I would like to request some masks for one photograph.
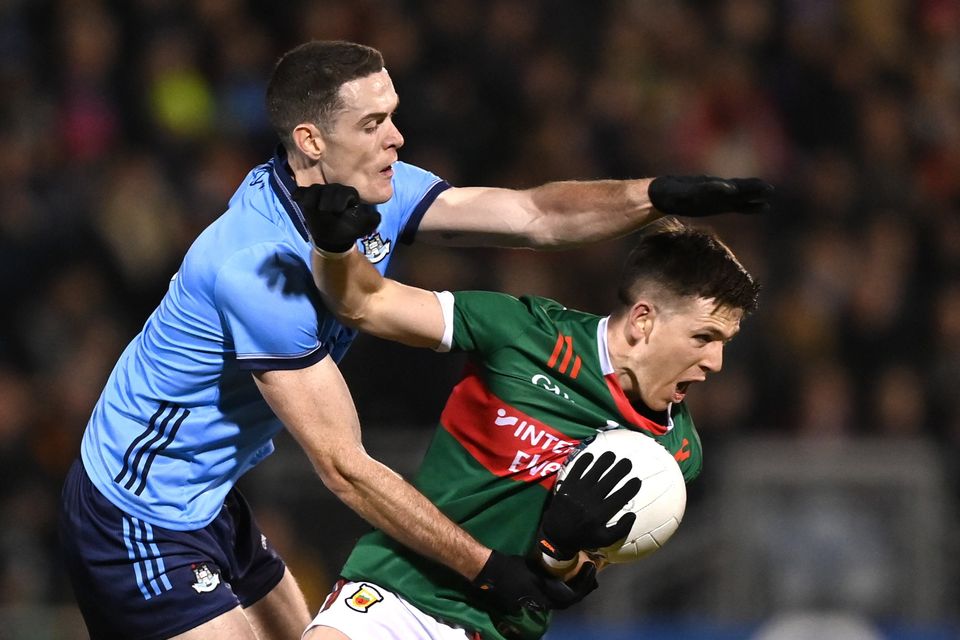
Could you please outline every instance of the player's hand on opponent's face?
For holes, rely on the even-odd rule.
[[[749,214],[767,213],[770,209],[770,202],[774,189],[772,185],[758,178],[722,178],[704,175],[699,176],[664,176],[655,178],[647,189],[653,207],[665,215],[698,217],[735,212]]]
[[[375,207],[361,203],[357,190],[349,185],[334,184],[316,184],[305,187],[298,187],[292,195],[303,213],[314,246],[327,252],[341,253],[350,249],[359,238],[366,236],[375,231],[380,222],[381,216]]]
[[[629,533],[636,517],[633,513],[624,514],[616,523],[608,526],[608,522],[638,493],[641,483],[640,478],[632,477],[614,492],[614,487],[629,474],[632,463],[624,457],[615,463],[616,457],[612,451],[606,451],[590,467],[593,457],[590,453],[582,453],[575,459],[572,467],[551,498],[541,520],[537,543],[544,554],[560,561],[572,560],[580,550],[591,550],[609,546]]]
[[[577,574],[567,582],[546,574],[528,559],[518,556],[508,555],[494,550],[472,584],[479,590],[482,598],[497,612],[504,614],[518,613],[523,608],[536,612],[551,609],[564,609],[581,600],[597,588],[596,567],[592,562],[585,562]]]

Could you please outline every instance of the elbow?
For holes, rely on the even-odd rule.
[[[363,472],[363,458],[368,458],[363,451],[354,452],[332,451],[313,456],[313,465],[321,480],[326,487],[339,498],[349,504],[351,502],[349,498],[353,492],[356,480]]]
[[[331,308],[331,310],[340,323],[354,329],[361,329],[364,322],[365,314],[359,309]]]
[[[550,228],[545,225],[542,227],[532,228],[527,230],[520,238],[524,247],[540,251],[562,250],[580,244],[585,244],[586,240],[578,240],[575,234],[571,233],[566,233],[561,229],[556,229]]]
[[[360,331],[377,334],[377,327],[383,324],[385,318],[389,317],[393,309],[393,302],[386,293],[386,287],[381,287],[375,290],[367,291],[361,296],[356,296],[349,300],[343,300],[336,305],[334,300],[325,300],[328,307],[342,324]]]
[[[559,224],[557,217],[544,214],[532,215],[525,225],[515,227],[506,239],[508,244],[516,248],[526,248],[538,250],[556,250],[565,248],[577,243],[575,239],[575,233]]]
[[[324,296],[324,301],[327,307],[333,314],[339,322],[352,328],[362,330],[367,323],[371,312],[371,305],[367,302],[347,301],[349,302],[340,301]]]
[[[373,288],[356,289],[342,295],[331,295],[321,290],[324,302],[327,307],[341,323],[352,328],[363,330],[371,321],[370,319],[381,313],[385,305],[383,292],[384,286]]]
[[[368,490],[372,480],[393,472],[373,458],[363,449],[362,445],[358,445],[318,452],[311,456],[313,465],[324,485],[342,501],[356,510],[361,508],[362,497]]]

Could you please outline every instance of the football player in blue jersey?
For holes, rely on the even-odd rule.
[[[342,183],[355,188],[364,204],[378,207],[380,224],[362,233],[361,249],[383,274],[398,244],[419,240],[443,244],[546,247],[578,244],[623,235],[665,214],[690,215],[735,211],[752,212],[767,209],[770,186],[758,180],[724,180],[705,176],[623,181],[561,182],[523,191],[481,187],[455,188],[428,171],[397,161],[404,139],[392,120],[399,100],[379,51],[355,43],[317,41],[298,46],[279,59],[266,90],[268,115],[281,140],[274,157],[247,174],[222,215],[194,240],[162,301],[120,357],[88,422],[78,458],[64,484],[59,529],[65,561],[90,635],[95,638],[297,638],[312,618],[295,580],[259,530],[248,505],[234,486],[240,476],[273,452],[272,437],[284,427],[299,441],[326,486],[364,519],[413,550],[445,564],[488,593],[488,601],[504,608],[565,606],[583,594],[532,571],[522,558],[493,553],[449,520],[401,477],[364,453],[354,403],[336,364],[355,336],[324,308],[310,278],[310,239],[295,192],[304,207],[345,209],[341,191],[296,191],[317,184]],[[330,251],[344,251],[356,242],[332,237],[321,241]]]

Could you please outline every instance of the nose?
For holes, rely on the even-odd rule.
[[[723,343],[719,341],[714,341],[708,346],[700,365],[703,369],[709,372],[718,372],[722,369],[723,359]]]
[[[387,148],[394,148],[398,149],[402,147],[404,143],[404,138],[391,117],[389,120],[389,129],[384,139],[384,142]]]

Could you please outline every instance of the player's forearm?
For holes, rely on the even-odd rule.
[[[255,372],[253,378],[268,404],[306,453],[326,486],[351,508],[373,525],[418,553],[439,561],[471,579],[480,571],[491,552],[450,520],[403,478],[365,453],[361,442],[359,421],[347,386],[332,359],[324,358],[319,362],[302,370],[279,370]]]
[[[354,248],[345,254],[325,256],[313,251],[313,278],[328,308],[345,324],[382,338],[417,347],[436,348],[443,336],[444,322],[441,308],[432,292],[405,285],[383,277],[364,256]]]
[[[348,458],[316,465],[324,482],[340,499],[368,522],[405,546],[418,553],[441,563],[471,580],[477,575],[491,552],[444,515],[428,500],[398,474],[379,462],[363,454],[360,458]]]
[[[537,218],[531,227],[530,236],[531,245],[540,248],[559,248],[593,242],[621,236],[634,231],[660,218],[662,214],[653,208],[648,195],[649,179],[619,181],[615,180],[551,182],[528,191]]]

